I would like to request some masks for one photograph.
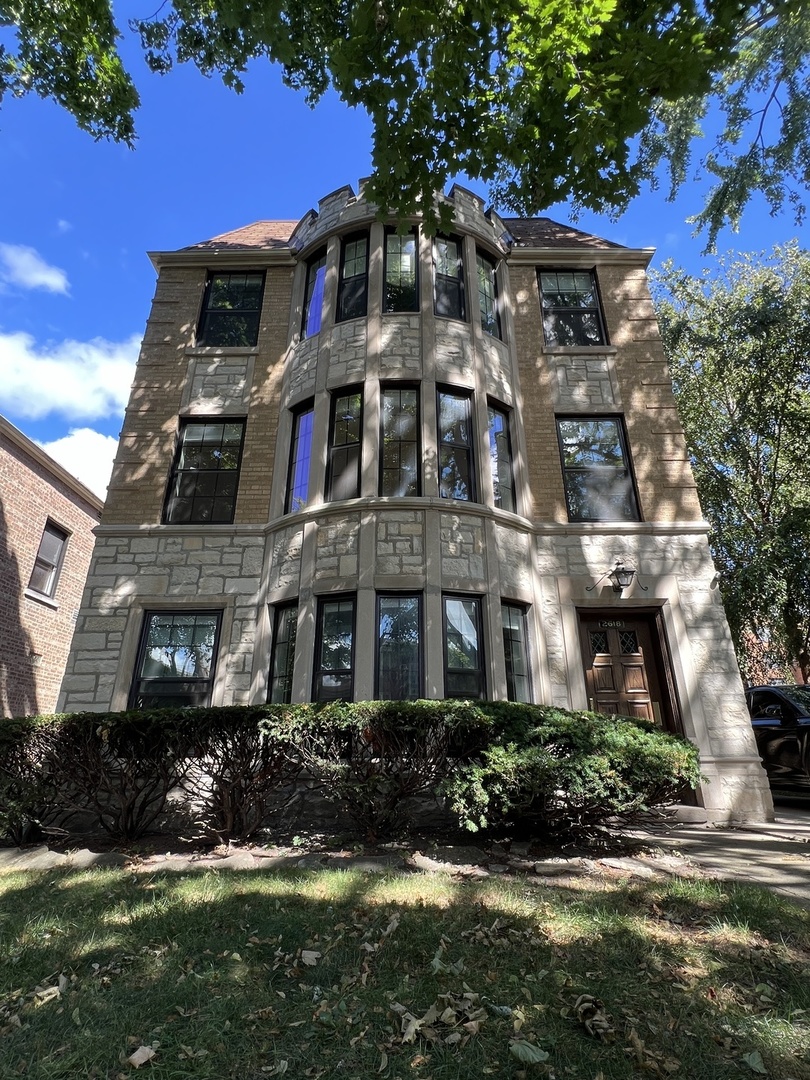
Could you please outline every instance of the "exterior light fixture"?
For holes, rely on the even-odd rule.
[[[621,560],[618,560],[614,568],[607,576],[611,582],[614,592],[620,593],[631,585],[636,572],[635,568],[626,566]]]
[[[599,584],[607,579],[611,584],[613,590],[616,594],[620,594],[632,584],[637,572],[634,567],[626,566],[621,559],[617,559],[614,567],[610,570],[605,571],[592,585],[586,588],[586,592],[593,592]],[[643,585],[640,580],[636,579],[637,586],[644,592],[648,591],[647,586]]]

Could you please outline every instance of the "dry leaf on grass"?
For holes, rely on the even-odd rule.
[[[574,1012],[577,1019],[585,1028],[588,1033],[603,1042],[612,1042],[615,1036],[614,1030],[610,1023],[607,1015],[604,1011],[604,1005],[602,1001],[586,993],[578,997],[574,1005]]]
[[[139,1068],[156,1056],[156,1051],[150,1046],[144,1045],[139,1047],[136,1051],[127,1058],[128,1063],[134,1067]]]

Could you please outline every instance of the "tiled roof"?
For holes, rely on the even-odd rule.
[[[575,248],[622,249],[620,245],[545,217],[531,218],[504,218],[502,220],[514,238],[517,247]],[[182,249],[187,251],[202,250],[272,250],[286,247],[297,225],[297,221],[281,220],[257,221],[257,222]]]
[[[568,225],[559,223],[547,217],[529,218],[512,218],[502,217],[502,220],[514,238],[517,247],[586,248],[609,249],[621,249],[623,246],[599,237],[578,230]]]
[[[286,247],[291,236],[298,222],[286,220],[257,221],[257,222],[187,247],[181,250],[266,250]]]

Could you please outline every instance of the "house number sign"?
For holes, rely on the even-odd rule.
[[[599,625],[600,629],[621,629],[625,627],[625,621],[620,619],[616,619],[614,620],[600,620]]]

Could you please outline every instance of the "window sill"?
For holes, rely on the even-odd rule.
[[[600,353],[602,354],[615,355],[618,351],[617,347],[604,344],[598,345],[566,346],[555,346],[543,345],[541,348],[542,353],[551,355],[568,356],[591,355]]]
[[[54,610],[58,610],[59,604],[52,598],[27,587],[24,591],[24,596]]]
[[[257,355],[259,352],[259,346],[253,346],[223,347],[212,346],[187,346],[184,351],[187,356],[213,357],[224,356],[231,357],[247,355]]]

